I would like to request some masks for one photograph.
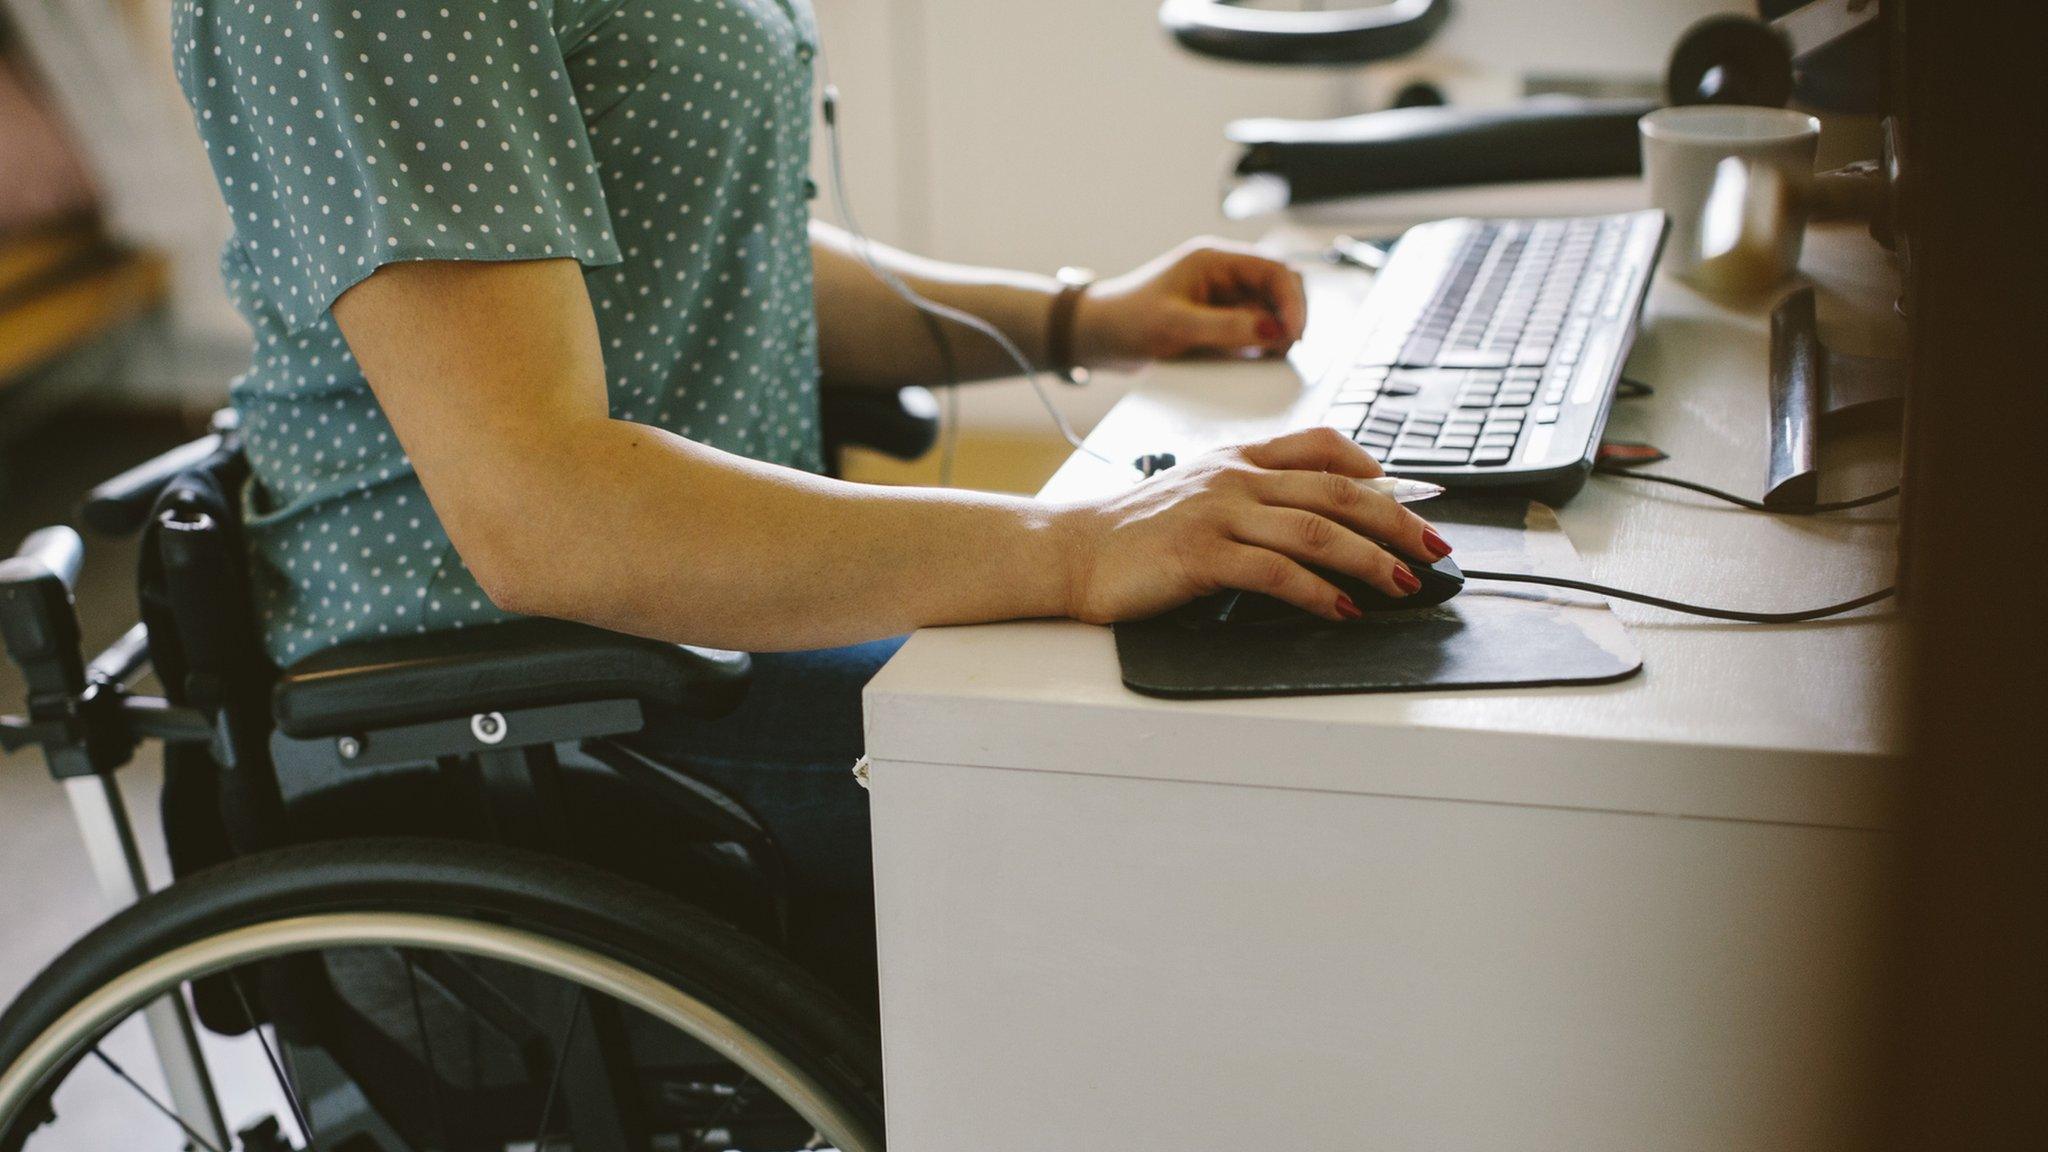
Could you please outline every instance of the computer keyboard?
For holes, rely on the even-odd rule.
[[[1400,238],[1362,309],[1354,353],[1339,358],[1328,382],[1332,398],[1322,422],[1346,433],[1382,460],[1389,472],[1459,488],[1522,491],[1557,503],[1575,493],[1589,473],[1623,363],[1631,347],[1666,226],[1663,213],[1653,210],[1609,216],[1547,219],[1455,219],[1417,226]]]

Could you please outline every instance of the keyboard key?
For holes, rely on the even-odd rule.
[[[1463,382],[1468,373],[1467,369],[1449,368],[1437,366],[1408,367],[1398,370],[1390,379],[1412,381],[1426,390],[1439,385],[1453,385]]]
[[[1555,424],[1561,415],[1561,408],[1553,404],[1539,409],[1535,416],[1538,424]]]
[[[1512,456],[1512,445],[1507,446],[1482,446],[1473,453],[1469,463],[1480,466],[1495,466],[1507,463]]]
[[[1436,446],[1442,448],[1470,449],[1476,446],[1478,441],[1477,435],[1465,434],[1451,434],[1447,432],[1437,440]]]
[[[1465,449],[1429,448],[1404,449],[1397,447],[1387,459],[1388,463],[1396,465],[1452,466],[1466,464],[1469,455]]]
[[[1337,394],[1334,400],[1334,404],[1359,404],[1368,406],[1379,398],[1380,394],[1377,388],[1360,388],[1356,386],[1347,386]]]
[[[1377,457],[1383,457],[1393,446],[1395,442],[1394,437],[1370,432],[1366,432],[1356,437],[1356,442],[1366,448]]]
[[[1366,420],[1368,409],[1366,404],[1347,403],[1335,405],[1326,412],[1322,422],[1326,426],[1342,431],[1348,436],[1357,431]]]
[[[1442,368],[1507,368],[1513,359],[1509,353],[1498,351],[1470,350],[1461,351],[1453,350],[1437,356],[1435,362]]]
[[[1400,358],[1403,363],[1418,364],[1430,364],[1436,361],[1442,345],[1441,337],[1435,337],[1419,334],[1409,340],[1403,349]]]

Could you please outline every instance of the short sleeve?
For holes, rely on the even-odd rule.
[[[381,0],[211,0],[194,4],[179,55],[180,73],[256,285],[294,333],[318,322],[336,297],[386,263],[404,260],[495,260],[573,258],[592,267],[621,260],[592,149],[546,0],[433,0],[417,5]]]

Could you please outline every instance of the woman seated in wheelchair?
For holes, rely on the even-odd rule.
[[[1413,588],[1401,557],[1432,561],[1448,549],[1423,520],[1355,482],[1381,473],[1365,451],[1328,432],[1302,432],[1207,454],[1105,498],[1066,504],[964,491],[851,484],[823,476],[818,388],[881,389],[1015,374],[1012,361],[985,332],[924,314],[883,277],[995,327],[1039,366],[1055,370],[1185,355],[1279,355],[1302,334],[1306,306],[1300,280],[1283,265],[1224,243],[1190,242],[1133,271],[1081,288],[1046,276],[947,264],[872,245],[810,217],[816,29],[808,0],[557,0],[553,3],[183,0],[175,6],[175,64],[235,228],[221,260],[226,286],[256,334],[252,366],[232,390],[252,477],[244,501],[265,645],[281,667],[338,644],[529,616],[565,618],[642,637],[760,653],[740,710],[715,722],[653,717],[641,745],[751,807],[776,833],[812,900],[790,932],[818,965],[873,976],[865,796],[849,770],[861,752],[860,688],[911,629],[1041,616],[1105,622],[1148,616],[1224,586],[1264,591],[1332,620],[1358,611],[1311,564],[1357,575],[1394,596]]]

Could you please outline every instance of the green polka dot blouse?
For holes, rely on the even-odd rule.
[[[457,627],[502,618],[461,563],[328,311],[341,293],[389,261],[573,258],[581,263],[603,342],[612,414],[755,458],[813,470],[818,467],[816,326],[807,235],[811,70],[816,28],[806,0],[174,0],[175,65],[235,228],[221,258],[225,284],[256,335],[251,368],[231,389],[253,473],[245,508],[264,630],[272,657],[283,664],[345,640]]]

